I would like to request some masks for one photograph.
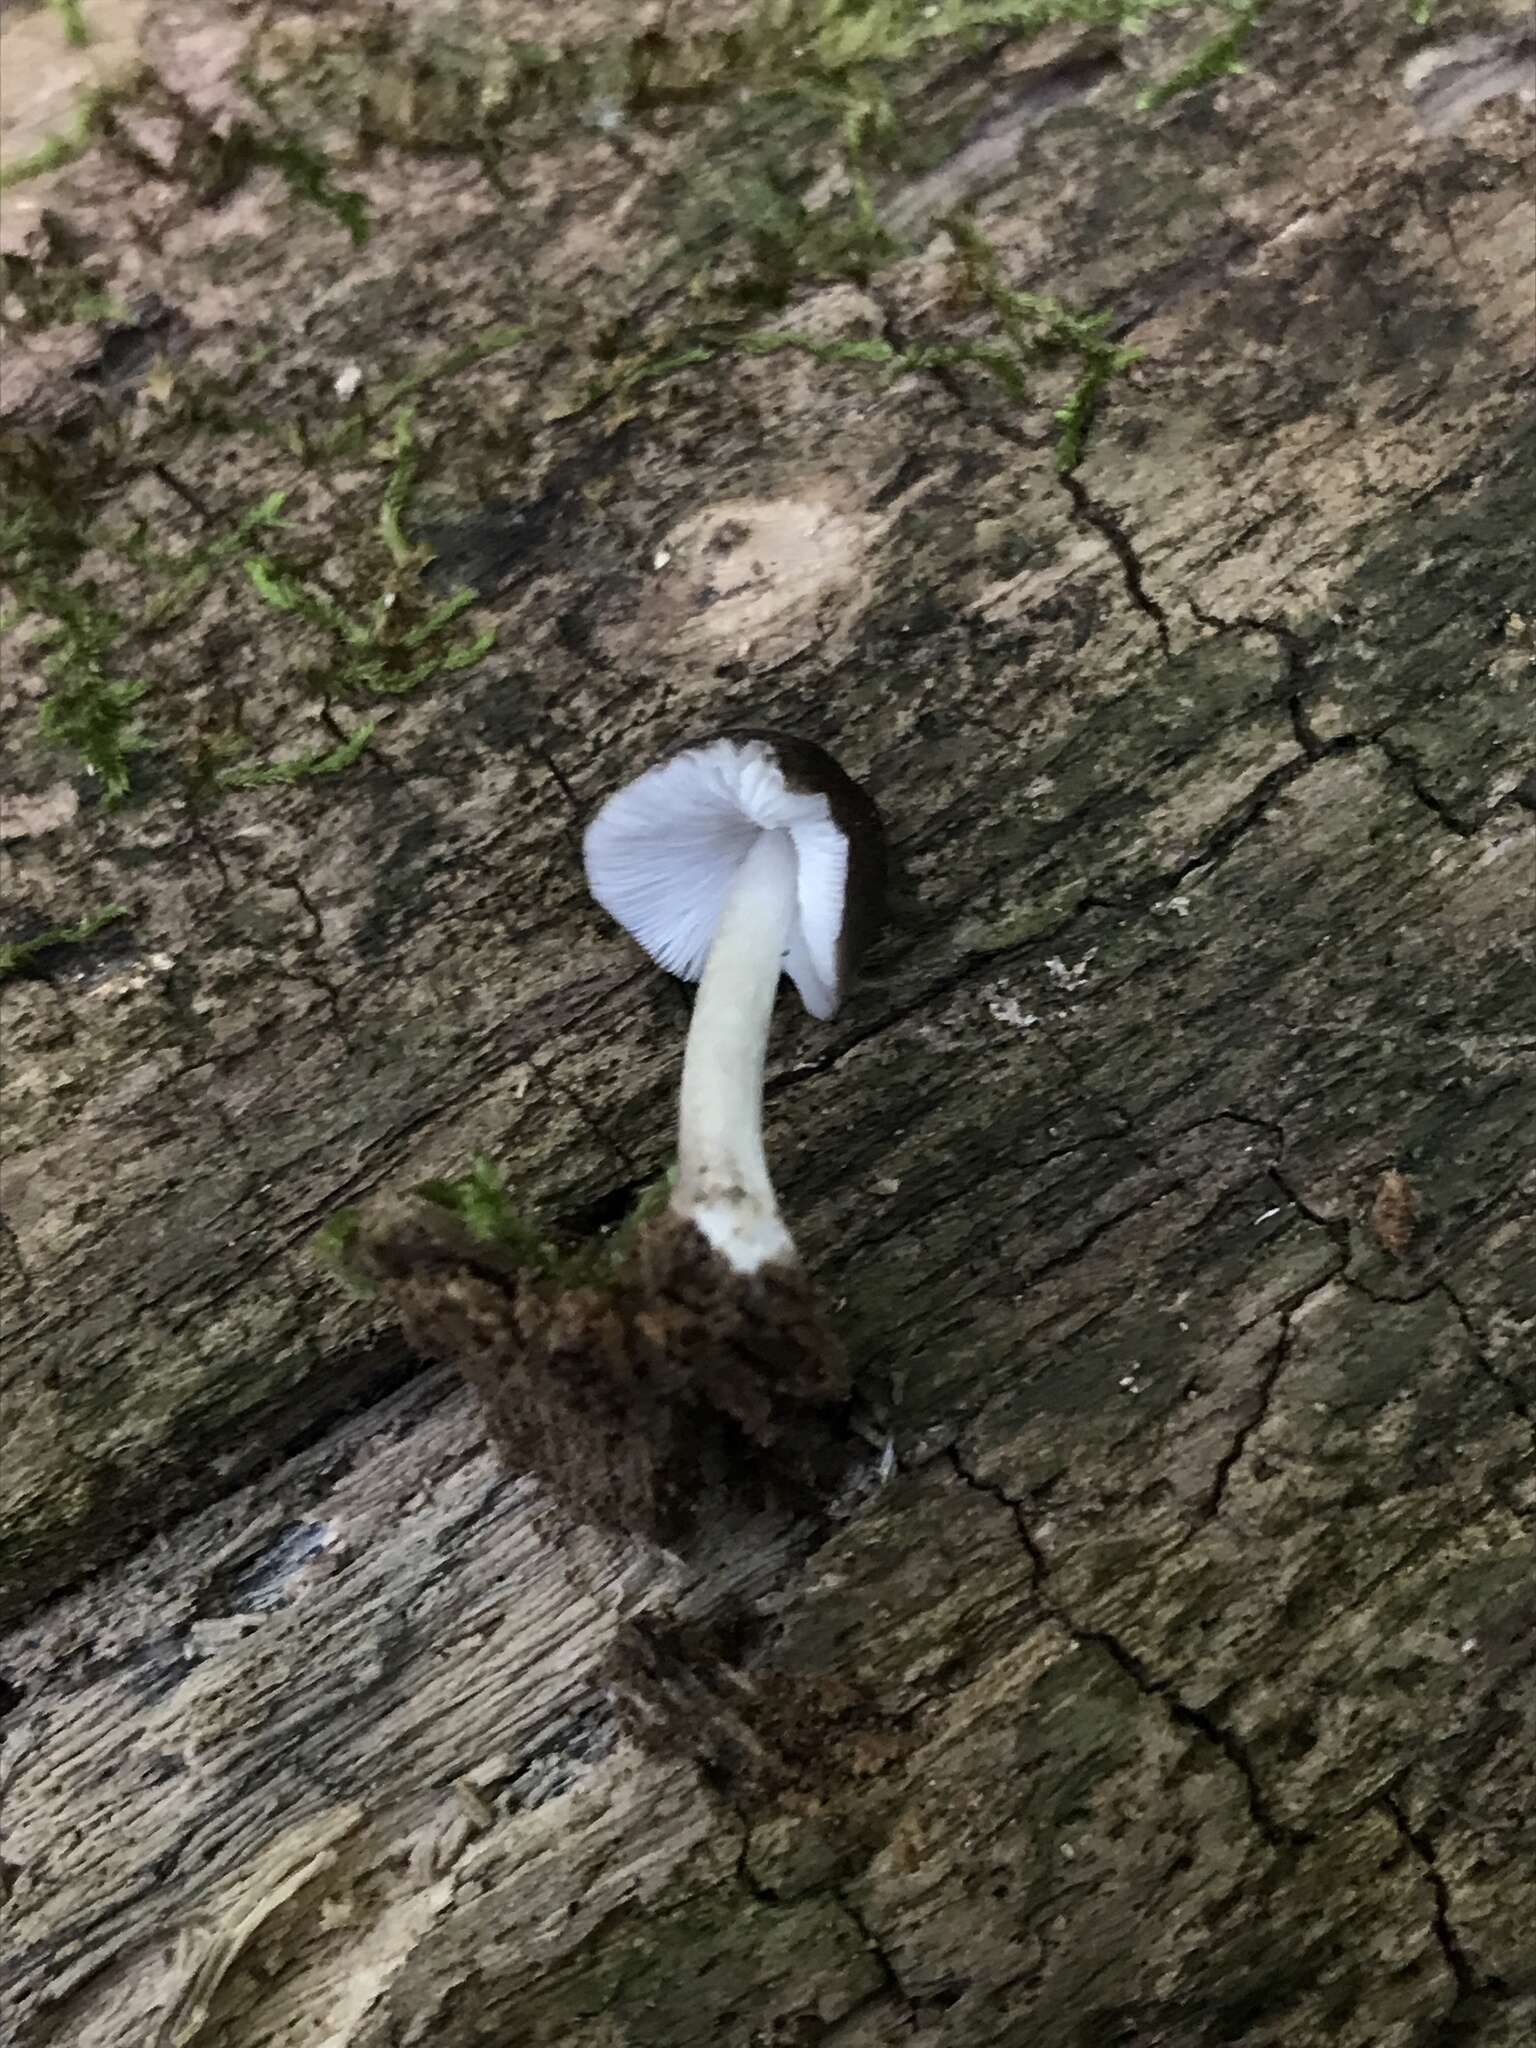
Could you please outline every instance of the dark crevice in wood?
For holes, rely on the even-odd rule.
[[[1223,1756],[1239,1773],[1245,1785],[1249,1814],[1259,1832],[1272,1848],[1287,1849],[1302,1846],[1315,1839],[1314,1833],[1277,1820],[1262,1791],[1255,1766],[1240,1738],[1206,1711],[1193,1706],[1173,1692],[1170,1682],[1152,1674],[1128,1648],[1106,1630],[1075,1630],[1077,1640],[1102,1648],[1145,1696],[1158,1701],[1176,1724],[1191,1729]]]
[[[1498,1367],[1490,1356],[1485,1339],[1450,1281],[1439,1277],[1429,1291],[1439,1293],[1449,1304],[1468,1340],[1475,1363],[1529,1430],[1536,1450],[1536,1407],[1522,1394],[1518,1383]]]
[[[1152,622],[1163,656],[1168,659],[1172,651],[1167,614],[1148,589],[1139,556],[1124,523],[1118,514],[1091,494],[1077,473],[1069,470],[1062,473],[1061,480],[1079,523],[1096,532],[1109,546],[1119,565],[1126,590],[1132,605]]]
[[[888,1951],[867,1917],[849,1898],[845,1890],[835,1888],[829,1895],[853,1926],[880,1973],[885,1991],[900,2003],[909,2021],[915,2025],[919,2017],[916,2001],[906,1989]]]
[[[1268,1418],[1274,1393],[1290,1356],[1296,1316],[1310,1299],[1342,1277],[1343,1259],[1306,1290],[1300,1299],[1281,1311],[1281,1327],[1266,1359],[1250,1403],[1250,1411],[1234,1432],[1233,1438],[1217,1463],[1204,1506],[1204,1521],[1208,1523],[1221,1515],[1232,1473],[1240,1466],[1252,1437]]]
[[[1195,1733],[1237,1770],[1243,1780],[1249,1813],[1258,1831],[1272,1848],[1295,1848],[1313,1839],[1313,1835],[1277,1820],[1264,1794],[1253,1761],[1239,1737],[1205,1710],[1194,1706],[1174,1692],[1171,1682],[1152,1673],[1133,1651],[1108,1630],[1084,1626],[1050,1591],[1050,1564],[1028,1524],[1025,1506],[996,1483],[983,1480],[966,1465],[958,1449],[952,1445],[946,1455],[962,1483],[998,1502],[1011,1514],[1030,1560],[1045,1609],[1075,1643],[1100,1650],[1128,1677],[1143,1696],[1156,1701],[1176,1724]]]
[[[1452,1921],[1450,1890],[1428,1835],[1413,1826],[1394,1792],[1389,1791],[1381,1796],[1380,1804],[1410,1851],[1423,1866],[1425,1879],[1433,1900],[1432,1930],[1454,1988],[1456,2005],[1480,1993],[1501,1991],[1502,1987],[1480,1977],[1463,1948]]]

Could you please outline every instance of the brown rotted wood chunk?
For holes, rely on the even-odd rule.
[[[846,1354],[822,1317],[813,1287],[798,1266],[770,1266],[749,1277],[731,1272],[690,1222],[670,1213],[645,1225],[611,1284],[564,1287],[519,1269],[515,1261],[424,1200],[384,1203],[366,1220],[356,1252],[360,1264],[390,1301],[416,1349],[459,1370],[480,1398],[493,1439],[510,1469],[537,1475],[578,1518],[673,1543],[682,1539],[712,1499],[812,1508],[840,1481],[855,1443],[846,1425],[850,1380]]]

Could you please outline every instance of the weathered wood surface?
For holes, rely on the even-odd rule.
[[[1079,471],[1056,475],[1051,415],[1072,375],[1042,373],[1033,409],[956,369],[878,384],[803,356],[719,360],[571,411],[605,317],[681,320],[684,300],[655,255],[720,109],[625,133],[541,132],[503,198],[464,157],[384,148],[354,173],[379,225],[363,251],[263,171],[215,206],[106,152],[6,197],[9,239],[39,204],[95,223],[111,288],[170,307],[174,389],[78,326],[32,332],[7,366],[7,417],[98,490],[93,420],[127,422],[107,473],[115,506],[196,538],[161,470],[236,513],[273,488],[346,586],[378,517],[381,454],[301,465],[270,429],[333,416],[335,376],[357,362],[367,391],[492,320],[529,322],[532,338],[420,393],[434,536],[500,627],[496,652],[402,700],[345,776],[209,799],[177,747],[234,720],[264,756],[316,745],[301,676],[315,646],[232,576],[132,647],[163,739],[116,810],[7,717],[6,894],[41,928],[115,900],[133,919],[6,988],[3,2001],[24,2048],[152,2043],[923,2044],[1525,2042],[1536,2020],[1535,827],[1531,158],[1518,9],[1441,12],[1429,32],[1382,8],[1314,4],[1266,25],[1245,75],[1149,116],[1133,100],[1189,39],[989,43],[938,72],[948,154],[879,194],[918,249],[861,284],[802,284],[777,320],[825,338],[983,336],[927,218],[971,198],[1012,282],[1113,310],[1145,358],[1115,386]],[[303,1245],[335,1206],[491,1150],[556,1214],[591,1218],[663,1161],[685,1008],[584,900],[574,831],[580,810],[677,736],[751,716],[824,739],[880,796],[911,887],[900,923],[835,1027],[780,1017],[769,1126],[784,1199],[875,1394],[894,1386],[903,1472],[814,1549],[806,1531],[729,1530],[686,1568],[564,1531],[526,1483],[496,1472],[467,1398],[326,1286]],[[734,1587],[776,1604],[783,1683],[829,1699],[821,1764],[774,1788],[642,1752],[617,1732],[603,1677],[618,1612],[677,1584],[701,1611]],[[247,21],[158,8],[146,30],[160,70],[215,122]],[[131,616],[127,570],[105,555],[84,564]],[[11,712],[44,685],[8,659]]]

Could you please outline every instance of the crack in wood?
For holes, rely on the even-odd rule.
[[[1280,1328],[1253,1391],[1249,1414],[1240,1422],[1229,1445],[1217,1463],[1204,1506],[1203,1521],[1207,1524],[1217,1518],[1223,1509],[1231,1476],[1242,1462],[1251,1439],[1269,1418],[1274,1393],[1289,1361],[1296,1318],[1315,1296],[1340,1278],[1344,1269],[1342,1260],[1280,1311]]]
[[[1240,1738],[1206,1711],[1192,1705],[1178,1694],[1170,1681],[1151,1672],[1144,1662],[1109,1630],[1085,1626],[1051,1591],[1051,1564],[1029,1526],[1024,1505],[995,1482],[983,1480],[966,1465],[956,1445],[944,1454],[963,1484],[997,1502],[1010,1513],[1030,1561],[1044,1608],[1075,1644],[1099,1649],[1133,1684],[1141,1695],[1157,1703],[1173,1722],[1197,1734],[1205,1744],[1215,1749],[1239,1774],[1244,1785],[1249,1814],[1262,1837],[1273,1848],[1296,1848],[1315,1837],[1276,1818],[1262,1790],[1255,1766]]]
[[[1453,2009],[1480,1992],[1503,1988],[1481,1977],[1474,1968],[1456,1932],[1451,1915],[1451,1893],[1429,1836],[1412,1825],[1395,1792],[1382,1793],[1379,1802],[1403,1841],[1423,1867],[1425,1881],[1433,1899],[1432,1930],[1436,1944],[1454,1988]]]
[[[1064,471],[1059,478],[1079,523],[1097,533],[1106,542],[1119,565],[1126,592],[1134,608],[1152,622],[1164,659],[1170,658],[1172,649],[1168,618],[1163,606],[1151,595],[1138,553],[1122,517],[1092,494],[1075,471]]]

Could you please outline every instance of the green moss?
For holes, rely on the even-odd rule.
[[[141,726],[135,708],[149,686],[141,680],[107,676],[88,665],[77,668],[62,656],[63,674],[50,663],[55,682],[39,711],[39,730],[50,745],[70,748],[78,755],[88,774],[99,779],[109,801],[117,802],[127,795],[131,784],[129,757],[154,745]]]
[[[500,1169],[486,1155],[478,1154],[462,1176],[434,1178],[413,1188],[413,1194],[454,1216],[480,1241],[493,1246],[533,1279],[561,1289],[607,1286],[630,1254],[637,1231],[666,1208],[677,1179],[672,1168],[641,1189],[625,1218],[615,1228],[581,1240],[552,1231],[538,1216],[517,1201]],[[373,1292],[371,1282],[359,1270],[353,1252],[364,1223],[364,1212],[350,1207],[336,1213],[312,1240],[312,1254],[352,1291],[365,1296]]]
[[[1156,110],[1175,98],[1197,90],[1225,76],[1241,73],[1245,68],[1240,56],[1257,24],[1267,10],[1268,0],[1229,0],[1225,10],[1232,18],[1226,27],[1203,43],[1191,59],[1165,80],[1142,90],[1136,103],[1141,110]]]
[[[362,1226],[363,1211],[355,1205],[334,1212],[310,1240],[310,1251],[315,1260],[353,1295],[361,1299],[371,1299],[376,1291],[372,1281],[360,1272],[352,1257]]]
[[[407,539],[401,521],[416,480],[418,463],[415,439],[412,429],[412,407],[401,406],[395,416],[392,445],[394,462],[384,493],[379,518],[379,532],[396,567],[409,568],[420,565],[424,551]]]
[[[130,791],[130,757],[154,744],[141,728],[136,707],[149,688],[146,682],[114,673],[110,662],[122,629],[117,615],[97,601],[93,587],[35,583],[22,596],[30,609],[51,614],[50,651],[43,664],[50,686],[37,714],[39,729],[47,744],[72,748],[89,774],[99,779],[109,802],[121,800]]]
[[[631,1252],[638,1232],[649,1222],[657,1218],[668,1208],[677,1183],[677,1171],[675,1164],[641,1188],[626,1216],[614,1229],[597,1240],[592,1250],[602,1273],[610,1274],[623,1264]]]
[[[219,572],[245,554],[256,534],[283,527],[281,514],[289,492],[279,488],[243,513],[230,531],[175,554],[156,549],[142,528],[132,534],[102,534],[102,543],[153,574],[158,585],[145,604],[139,623],[146,628],[158,628],[183,614]]]
[[[89,46],[92,38],[83,14],[81,0],[49,0],[50,9],[58,16],[66,42],[72,47],[81,48]]]
[[[790,328],[750,328],[732,333],[724,322],[690,340],[670,335],[654,352],[623,356],[589,377],[564,411],[567,415],[732,353],[762,357],[784,352],[800,353],[829,366],[851,367],[888,381],[924,371],[972,369],[998,383],[1008,398],[1020,406],[1032,403],[1034,370],[1074,360],[1081,370],[1070,396],[1053,414],[1059,428],[1056,451],[1057,468],[1068,473],[1080,464],[1105,388],[1139,358],[1142,351],[1120,347],[1106,338],[1109,315],[1077,313],[1052,296],[1019,290],[1005,283],[996,251],[968,217],[953,214],[942,222],[955,245],[956,282],[951,297],[983,308],[991,317],[993,332],[977,339],[916,340],[900,348],[884,338],[819,337]]]
[[[1102,394],[1112,379],[1140,358],[1141,349],[1113,348],[1088,360],[1078,381],[1065,404],[1055,410],[1053,417],[1059,427],[1055,455],[1057,469],[1062,474],[1071,474],[1082,462],[1089,433],[1096,418]]]
[[[12,252],[0,253],[0,295],[19,302],[25,323],[38,329],[59,325],[124,321],[132,317],[128,307],[101,289],[78,263],[50,251],[50,257],[40,258]]]
[[[1023,397],[1025,390],[1028,365],[1075,359],[1082,368],[1069,400],[1053,414],[1060,429],[1056,450],[1057,468],[1067,474],[1078,467],[1105,388],[1139,358],[1141,350],[1121,348],[1107,339],[1108,314],[1078,314],[1053,296],[1020,290],[1007,284],[995,250],[970,219],[953,213],[943,223],[956,247],[963,289],[989,309],[1013,355],[1016,373],[1002,380],[1012,396]]]
[[[16,436],[5,443],[0,469],[7,493],[0,521],[0,570],[14,598],[14,620],[30,616],[44,622],[40,640],[48,691],[38,711],[39,732],[48,744],[72,749],[114,802],[127,794],[130,784],[129,758],[152,744],[141,728],[136,707],[149,687],[143,680],[120,672],[116,657],[124,626],[116,610],[103,600],[94,582],[69,580],[92,541],[93,508],[88,485],[52,447]]]
[[[796,0],[766,0],[746,22],[679,35],[661,26],[570,48],[456,38],[451,24],[438,21],[418,31],[407,21],[380,22],[364,39],[350,36],[318,51],[310,38],[294,49],[280,29],[265,40],[261,52],[268,93],[294,123],[308,114],[349,117],[362,137],[403,147],[475,153],[500,146],[515,128],[583,117],[602,128],[749,95],[820,95],[840,117],[850,84],[866,91],[876,68],[907,65],[935,46],[1002,30],[1027,36],[1058,20],[1102,21],[1129,18],[1136,9],[1108,0]]]
[[[459,1218],[476,1238],[512,1254],[518,1265],[542,1277],[554,1277],[560,1269],[560,1255],[536,1221],[523,1213],[515,1203],[498,1168],[486,1155],[476,1155],[467,1173],[461,1177],[433,1179],[416,1187],[415,1194]]]
[[[309,203],[334,217],[348,234],[354,246],[362,247],[371,235],[371,221],[363,193],[336,184],[329,160],[319,148],[282,131],[262,135],[247,124],[237,124],[225,146],[224,174],[241,183],[248,168],[262,166],[277,170],[293,197]]]
[[[0,572],[15,596],[19,613],[49,609],[37,599],[56,580],[70,575],[88,548],[92,508],[66,463],[44,444],[19,436],[0,441]]]
[[[330,777],[342,773],[359,759],[375,732],[377,720],[365,720],[335,746],[295,757],[252,764],[240,764],[216,769],[213,779],[221,789],[246,788],[277,784],[291,785],[301,781]]]
[[[120,157],[155,179],[180,184],[198,204],[215,204],[243,185],[254,169],[275,169],[293,197],[334,217],[358,247],[368,240],[372,226],[363,194],[337,184],[332,161],[323,144],[288,128],[263,84],[247,71],[239,79],[252,105],[252,114],[216,128],[208,123],[178,92],[165,86],[153,73],[142,73],[98,92],[88,101],[77,127],[76,155],[98,137]],[[166,124],[172,135],[168,161],[147,155],[120,114],[126,107],[145,113]]]
[[[901,243],[879,222],[860,145],[844,144],[849,196],[828,205],[811,208],[800,193],[808,177],[803,161],[784,161],[785,137],[777,136],[773,154],[747,155],[731,149],[724,167],[697,174],[680,207],[675,228],[682,266],[693,270],[692,287],[695,295],[708,288],[726,305],[778,311],[802,285],[841,279],[862,284],[901,251]],[[863,132],[851,123],[849,133]]]
[[[498,1167],[484,1155],[476,1155],[467,1174],[457,1179],[436,1179],[420,1185],[413,1192],[458,1217],[477,1238],[511,1254],[518,1265],[537,1277],[567,1287],[604,1284],[629,1254],[638,1229],[666,1208],[677,1177],[672,1169],[642,1189],[626,1218],[612,1230],[582,1242],[561,1244],[538,1219],[516,1203]]]
[[[0,526],[0,570],[15,596],[13,623],[28,616],[44,621],[41,643],[49,689],[39,709],[39,730],[47,744],[71,748],[114,803],[131,791],[131,758],[157,744],[143,728],[137,708],[149,689],[145,680],[121,672],[119,648],[131,626],[118,609],[104,600],[93,580],[69,580],[86,550],[96,545],[153,574],[158,586],[132,626],[154,628],[184,610],[221,567],[249,549],[253,535],[279,524],[286,492],[273,492],[244,514],[228,533],[176,556],[157,548],[143,523],[126,533],[97,523],[88,493],[48,449],[20,441],[6,448],[2,472],[11,493]]]
[[[466,640],[453,637],[449,629],[477,597],[467,586],[437,600],[427,592],[421,573],[433,559],[431,548],[409,537],[403,522],[419,475],[420,457],[410,406],[398,408],[385,452],[391,460],[376,521],[376,533],[390,562],[376,593],[359,607],[317,580],[313,573],[273,552],[247,555],[241,565],[255,594],[272,610],[295,616],[327,637],[333,650],[314,677],[325,695],[398,696],[410,693],[435,676],[461,671],[479,662],[495,642],[494,627]]]
[[[0,943],[0,980],[23,974],[45,953],[60,948],[84,944],[108,927],[131,915],[126,905],[112,904],[86,913],[73,924],[53,927],[27,940]]]
[[[95,140],[107,96],[103,90],[97,89],[85,93],[67,130],[49,135],[28,155],[0,168],[0,193],[79,160]]]
[[[477,663],[494,643],[494,630],[465,635],[456,623],[476,598],[469,587],[441,595],[422,580],[433,553],[409,531],[409,509],[424,459],[411,406],[397,406],[388,439],[371,452],[388,465],[372,522],[346,549],[353,589],[335,589],[315,568],[284,514],[290,492],[273,489],[222,529],[210,523],[193,546],[172,549],[147,517],[125,527],[96,519],[94,499],[47,450],[20,439],[4,449],[5,481],[14,488],[0,517],[0,567],[14,599],[6,624],[31,616],[45,621],[41,645],[49,688],[38,717],[45,741],[73,749],[113,802],[130,793],[133,756],[157,744],[204,790],[329,778],[355,763],[375,729],[368,721],[330,747],[292,759],[249,764],[230,757],[241,742],[205,731],[180,744],[145,731],[139,712],[148,684],[127,670],[120,650],[128,634],[152,635],[187,613],[221,574],[239,573],[262,604],[323,637],[325,650],[299,665],[313,691],[324,698],[398,696]],[[120,590],[108,605],[93,581],[76,581],[73,571],[92,546],[138,569],[149,586],[136,615]],[[517,339],[501,327],[434,356],[398,382],[420,386]]]
[[[315,674],[315,683],[328,695],[398,696],[411,693],[435,676],[460,671],[477,663],[496,641],[493,627],[466,641],[449,641],[447,629],[477,594],[467,587],[428,607],[418,594],[391,583],[360,612],[353,612],[326,591],[269,557],[252,555],[242,565],[257,596],[273,610],[294,615],[328,636],[333,650]]]
[[[926,111],[927,86],[954,73],[956,51],[1029,38],[1061,22],[1110,31],[1174,9],[1167,0],[766,0],[744,23],[680,35],[659,28],[567,50],[484,44],[477,33],[389,18],[363,35],[256,30],[242,77],[249,114],[217,133],[169,89],[144,75],[87,98],[53,162],[97,139],[131,163],[138,160],[129,105],[170,124],[169,160],[145,168],[212,204],[260,167],[277,172],[297,201],[328,213],[357,245],[371,232],[365,201],[339,177],[336,147],[440,147],[491,156],[546,117],[565,134],[574,115],[603,129],[708,116],[711,135],[692,189],[657,188],[669,214],[646,284],[667,271],[687,285],[687,311],[648,333],[633,306],[615,314],[565,405],[540,404],[543,419],[567,417],[725,357],[798,353],[828,368],[884,380],[939,370],[978,375],[1020,407],[1039,403],[1040,371],[1067,372],[1049,388],[1060,469],[1078,466],[1109,388],[1135,358],[1107,337],[1105,316],[1014,286],[973,220],[951,216],[953,302],[968,314],[964,331],[938,323],[903,340],[827,338],[762,320],[815,281],[868,278],[901,249],[880,217],[880,180],[972,102],[946,84],[940,116]],[[282,489],[226,524],[211,512],[190,548],[141,521],[129,533],[108,531],[83,493],[69,503],[44,473],[5,511],[5,573],[19,614],[52,620],[43,737],[74,750],[114,800],[129,792],[134,756],[155,743],[206,789],[330,778],[357,759],[373,728],[365,721],[333,746],[291,759],[244,762],[207,729],[178,739],[158,706],[153,739],[140,717],[146,689],[122,645],[184,617],[223,574],[240,576],[275,625],[275,658],[321,699],[400,696],[480,662],[495,640],[460,623],[476,593],[429,587],[430,551],[413,531],[411,504],[436,455],[424,395],[474,363],[528,340],[531,328],[497,323],[435,352],[336,417],[273,419],[181,368],[160,411],[184,434],[263,433],[321,472],[331,460],[379,462],[383,488],[354,527],[310,540],[286,524]],[[106,317],[112,307],[62,245],[56,257],[8,271],[35,320]],[[1221,31],[1161,95],[1229,65],[1262,12],[1262,0],[1216,0],[1192,16],[1217,20]],[[146,579],[139,606],[113,584],[112,608],[71,581],[83,554],[106,545]],[[104,478],[115,482],[125,453],[109,410],[96,430]],[[820,206],[808,196],[819,173],[840,166],[835,198]]]
[[[738,271],[734,288],[764,305],[780,306],[795,282],[820,275],[866,276],[900,247],[879,219],[872,183],[878,170],[910,164],[930,125],[924,105],[931,84],[961,51],[1008,39],[1024,42],[1061,23],[1092,30],[1138,29],[1153,15],[1174,12],[1214,15],[1234,52],[1263,0],[1213,0],[1192,11],[1179,0],[764,0],[745,22],[679,34],[662,27],[565,48],[485,39],[438,17],[426,25],[392,17],[328,43],[275,28],[256,39],[260,105],[285,134],[350,132],[360,151],[379,145],[476,157],[502,191],[498,163],[511,144],[569,133],[573,120],[607,133],[706,116],[713,129],[705,170],[684,194],[674,231],[681,254],[711,249],[703,267]],[[824,207],[808,208],[802,195],[827,149],[841,157],[847,191]],[[1184,89],[1183,73],[1162,96]]]
[[[384,387],[371,408],[371,417],[380,419],[429,386],[457,375],[493,355],[516,348],[529,337],[532,330],[528,327],[497,323],[459,343],[426,358],[414,368]]]

